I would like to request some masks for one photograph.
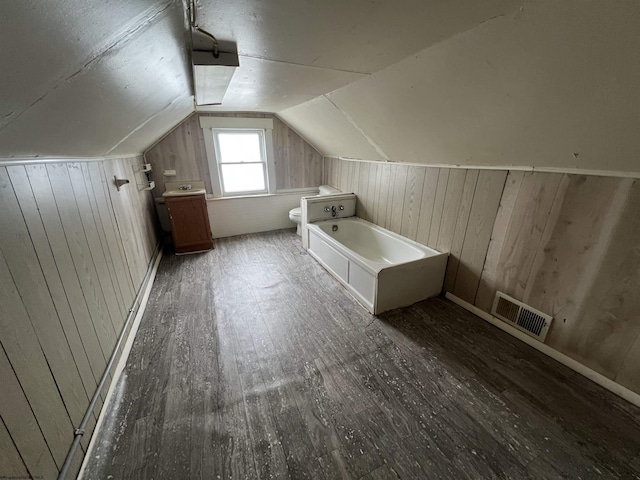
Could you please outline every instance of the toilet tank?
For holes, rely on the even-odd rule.
[[[319,195],[327,195],[343,193],[341,191],[329,185],[320,185],[319,188]]]

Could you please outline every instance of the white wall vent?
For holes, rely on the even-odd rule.
[[[543,342],[545,339],[552,320],[552,317],[532,308],[517,300],[501,292],[496,292],[495,299],[492,308],[491,313],[495,316],[511,324],[515,327],[529,335]]]

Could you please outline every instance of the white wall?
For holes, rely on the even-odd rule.
[[[207,201],[207,206],[213,237],[218,238],[250,233],[268,231],[286,228],[295,228],[295,224],[289,220],[289,211],[293,208],[300,206],[300,199],[304,196],[318,193],[312,191],[305,193],[297,193],[237,198],[211,199]]]
[[[289,211],[293,208],[300,206],[300,199],[305,196],[318,194],[316,189],[303,192],[288,193],[273,195],[264,195],[251,197],[207,199],[207,206],[211,229],[214,238],[219,238],[237,235],[289,228],[295,228],[296,224],[289,220]],[[156,197],[156,206],[162,227],[167,232],[170,228],[166,209],[163,199]]]
[[[432,164],[490,166],[528,166],[640,172],[640,63],[636,60],[640,49],[640,29],[636,26],[640,13],[640,2],[627,0],[614,3],[591,0],[527,1],[514,13],[499,16],[422,51],[368,77],[318,99],[279,113],[281,117],[312,142],[326,155]]]

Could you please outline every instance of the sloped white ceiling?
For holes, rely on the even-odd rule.
[[[311,140],[322,153],[367,159],[387,157],[394,161],[430,164],[512,166],[640,172],[640,63],[637,59],[640,51],[640,3],[636,1],[617,2],[615,9],[605,2],[574,0],[540,0],[525,3],[514,12],[498,17],[408,57],[368,77],[324,96],[280,112],[280,116]],[[372,158],[371,141],[383,155]]]
[[[163,0],[60,0],[48,2],[38,0],[2,1],[0,10],[0,157],[31,156],[95,156],[141,152],[155,139],[171,128],[193,110],[190,69],[186,47],[184,11],[181,2]]]
[[[516,7],[511,0],[398,0],[381,2],[373,0],[335,0],[313,1],[287,0],[204,0],[198,3],[197,22],[221,40],[237,42],[240,63],[221,107],[206,107],[206,111],[251,110],[278,112],[359,80],[418,51]]]
[[[208,111],[274,111],[326,155],[435,164],[557,167],[640,172],[640,66],[637,57],[640,46],[640,1],[620,0],[615,6],[595,0],[398,0],[390,3],[367,0],[304,2],[297,0],[199,0],[197,22],[224,42],[236,42],[241,62],[222,106]],[[183,0],[54,0],[47,2],[24,0],[0,2],[0,157],[40,156],[98,156],[141,152],[193,110],[192,88]]]

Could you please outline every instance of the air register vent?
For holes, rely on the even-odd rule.
[[[496,296],[493,305],[491,313],[495,316],[511,324],[515,327],[533,337],[543,342],[545,339],[552,320],[552,317],[536,310],[513,298],[501,292],[496,292]]]

